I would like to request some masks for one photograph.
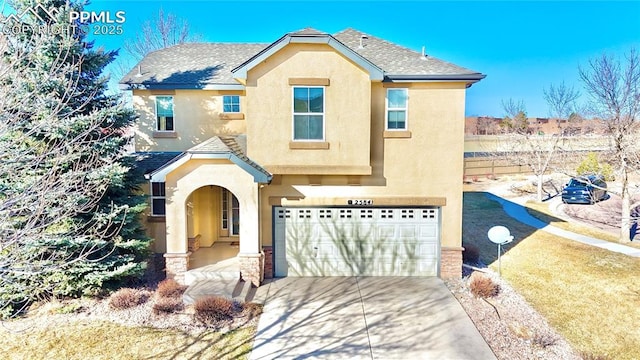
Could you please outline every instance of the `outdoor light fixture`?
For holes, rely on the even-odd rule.
[[[501,246],[509,243],[513,241],[514,237],[510,233],[509,229],[503,226],[495,226],[488,230],[487,234],[490,241],[498,245],[499,274],[501,278]]]

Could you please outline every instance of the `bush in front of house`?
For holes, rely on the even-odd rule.
[[[187,287],[178,283],[175,279],[165,279],[158,284],[156,291],[159,297],[168,298],[172,298],[181,297],[184,293]]]
[[[234,314],[236,311],[237,307],[233,300],[224,297],[216,296],[206,296],[195,301],[194,306],[194,318],[198,321],[209,326],[215,325],[220,322],[233,319]]]
[[[479,298],[488,298],[496,296],[500,291],[499,285],[495,283],[492,279],[485,275],[478,273],[472,273],[470,281],[470,289],[473,295]]]
[[[153,307],[153,311],[155,315],[162,314],[166,314],[178,312],[184,310],[184,305],[183,301],[181,297],[161,297],[155,300]]]
[[[109,301],[109,305],[112,309],[121,310],[135,307],[144,303],[148,300],[149,296],[148,292],[143,290],[130,288],[122,288],[117,291],[110,296]]]

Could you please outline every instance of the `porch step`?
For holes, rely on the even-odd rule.
[[[240,275],[239,271],[235,270],[221,271],[222,270],[214,271],[206,271],[208,270],[200,271],[197,269],[185,272],[185,285],[191,285],[198,282],[209,280],[233,281],[237,281],[240,279]]]
[[[183,295],[183,301],[187,304],[192,304],[198,299],[207,296],[220,296],[239,301],[240,302],[245,302],[252,301],[256,293],[256,288],[252,287],[250,282],[246,282],[238,279],[207,279],[194,282],[194,283],[189,286]]]

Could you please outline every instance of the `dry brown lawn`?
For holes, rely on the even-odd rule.
[[[498,203],[490,200],[481,192],[466,192],[464,196],[463,243],[479,246],[481,259],[497,272],[497,246],[487,240],[486,232],[493,225],[506,225],[515,237],[515,241],[507,246],[502,257],[502,276],[580,352],[590,356],[601,356],[606,359],[640,359],[640,282],[637,277],[640,272],[640,259],[631,257],[567,240],[521,224],[504,213]]]

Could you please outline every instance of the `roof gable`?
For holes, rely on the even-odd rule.
[[[191,159],[226,159],[238,166],[254,177],[254,181],[258,183],[268,183],[272,180],[272,175],[259,165],[246,156],[246,135],[236,135],[234,136],[215,136],[193,147],[179,155],[145,176],[153,182],[164,182],[167,174],[176,169]]]
[[[243,81],[247,75],[247,71],[290,43],[315,43],[328,45],[366,70],[370,75],[372,81],[389,81],[393,82],[412,81],[453,81],[471,84],[485,78],[484,74],[444,61],[429,55],[424,56],[420,53],[371,35],[349,28],[332,35],[312,28],[306,28],[285,35],[271,44],[263,43],[185,43],[150,53],[119,81],[124,89],[195,89],[240,90],[244,89]]]
[[[384,79],[384,74],[383,70],[350,48],[346,46],[329,34],[321,32],[311,28],[307,28],[296,32],[288,33],[231,71],[237,79],[242,82],[247,79],[247,72],[260,63],[286,46],[291,43],[326,44],[332,47],[339,53],[346,57],[364,69],[368,72],[372,81],[380,81]]]

